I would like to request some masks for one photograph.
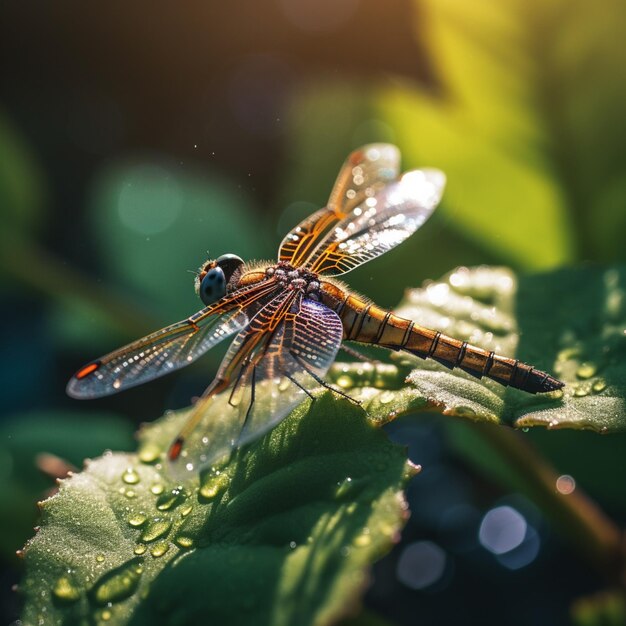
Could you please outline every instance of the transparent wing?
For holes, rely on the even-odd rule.
[[[229,455],[232,449],[254,440],[269,431],[309,395],[309,390],[316,388],[334,360],[341,343],[343,331],[341,320],[335,312],[320,303],[289,294],[267,305],[233,341],[218,374],[216,387],[209,389],[206,397],[200,400],[178,441],[185,441],[180,461],[171,464],[174,474],[206,467]]]
[[[84,399],[105,396],[135,386],[164,375],[191,363],[216,344],[244,327],[248,320],[245,313],[238,311],[232,311],[226,314],[208,316],[196,325],[186,320],[172,325],[121,348],[82,368],[71,378],[67,386],[67,393],[74,398]]]
[[[279,260],[288,262],[297,267],[303,263],[329,228],[347,216],[352,210],[396,178],[399,172],[400,154],[395,146],[388,144],[370,144],[352,152],[343,165],[331,193],[327,206],[305,219],[287,234],[281,244],[279,251]]]
[[[407,172],[398,180],[388,185],[372,197],[367,198],[325,235],[301,266],[313,272],[330,276],[343,274],[395,247],[416,231],[430,216],[440,201],[445,183],[445,175],[438,170],[424,169]]]
[[[269,281],[229,295],[217,303],[200,311],[186,320],[176,323],[120,348],[82,367],[69,381],[66,390],[70,396],[80,399],[101,397],[135,386],[164,375],[191,363],[216,344],[245,327],[249,318],[247,310],[277,288]]]

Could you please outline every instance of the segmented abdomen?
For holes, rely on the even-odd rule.
[[[426,328],[383,309],[356,296],[348,294],[334,284],[324,283],[322,287],[322,299],[326,305],[334,309],[341,318],[344,329],[344,339],[365,343],[374,344],[396,350],[403,350],[425,359],[431,358],[451,369],[457,367],[478,378],[487,377],[501,384],[523,390],[530,393],[542,393],[562,388],[565,384],[546,373],[516,359],[501,356],[445,335],[440,332]]]

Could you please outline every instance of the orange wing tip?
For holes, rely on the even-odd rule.
[[[95,361],[85,366],[76,372],[75,377],[77,380],[81,380],[88,376],[97,370],[101,365],[100,361]]]
[[[178,459],[182,450],[183,446],[183,439],[179,437],[172,444],[169,449],[168,453],[168,457],[170,461],[174,461]]]

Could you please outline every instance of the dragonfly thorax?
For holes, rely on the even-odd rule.
[[[276,280],[284,289],[301,291],[309,299],[320,300],[320,283],[317,275],[307,270],[300,268],[296,268],[284,261],[280,261],[278,264],[268,267],[265,271],[267,277]]]

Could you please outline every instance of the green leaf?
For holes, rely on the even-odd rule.
[[[457,369],[451,371],[431,360],[420,360],[400,353],[397,358],[399,366],[335,365],[330,373],[334,381],[363,403],[373,419],[384,421],[420,408],[439,410],[445,414],[494,423],[504,423],[522,428],[539,425],[554,428],[588,429],[603,433],[626,431],[626,271],[624,267],[607,269],[593,268],[572,269],[518,277],[508,269],[481,267],[475,269],[459,268],[439,281],[408,292],[395,313],[425,326],[506,356],[513,356],[561,378],[567,384],[563,391],[536,395],[504,387],[490,380],[478,380]],[[405,375],[409,386],[401,384]]]
[[[0,430],[0,467],[4,488],[4,497],[11,505],[0,508],[0,552],[13,558],[17,548],[23,545],[37,519],[37,512],[34,502],[54,486],[52,479],[44,474],[37,465],[41,454],[52,454],[77,467],[81,466],[84,458],[100,454],[106,449],[131,450],[133,445],[132,430],[129,424],[117,416],[102,412],[83,413],[63,411],[47,411],[43,412],[32,412],[7,417]]]
[[[85,471],[61,483],[59,493],[43,503],[41,528],[25,549],[27,574],[21,588],[26,597],[24,623],[35,623],[42,614],[50,624],[105,620],[112,624],[196,623],[263,624],[326,624],[356,610],[370,563],[391,548],[407,516],[401,488],[413,471],[403,450],[389,442],[383,433],[371,426],[358,406],[327,394],[312,403],[306,402],[267,436],[235,454],[226,466],[202,474],[201,482],[176,486],[157,461],[185,418],[186,412],[171,414],[144,429],[138,454],[110,454],[89,463]]]
[[[449,177],[442,210],[451,225],[508,262],[529,269],[547,268],[576,259],[616,260],[624,258],[623,233],[626,226],[626,186],[624,182],[626,127],[622,122],[626,101],[626,83],[616,80],[626,59],[621,33],[625,9],[618,0],[590,3],[555,0],[548,2],[433,0],[419,0],[416,24],[436,69],[441,88],[428,92],[405,81],[380,93],[378,113],[393,129],[408,166],[439,166]]]

